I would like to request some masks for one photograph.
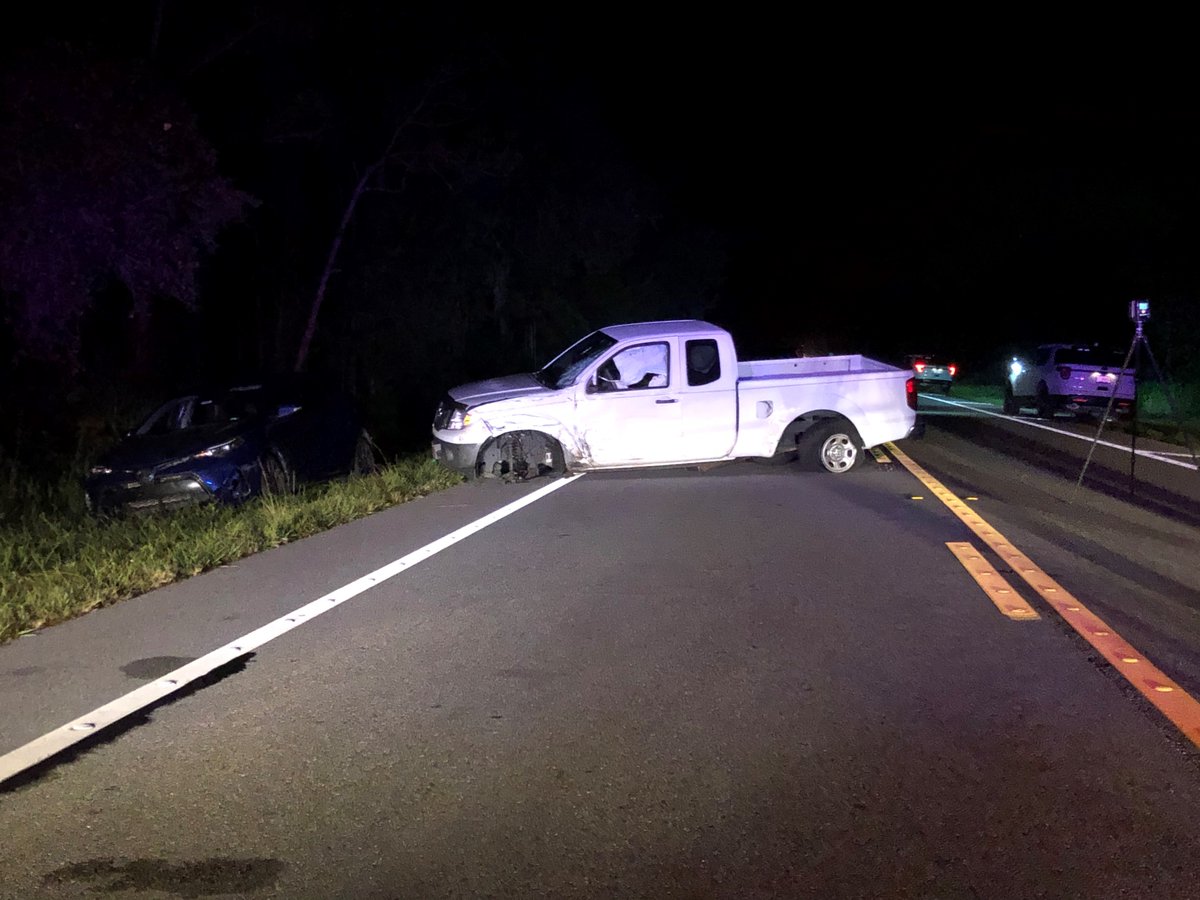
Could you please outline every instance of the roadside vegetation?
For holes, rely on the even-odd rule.
[[[425,456],[412,455],[382,467],[378,474],[308,487],[295,494],[266,496],[239,507],[207,505],[165,514],[104,522],[84,515],[79,485],[67,479],[55,484],[8,485],[5,507],[25,510],[18,518],[0,519],[0,642],[200,573],[266,549],[293,541],[459,483],[462,479]]]
[[[1200,449],[1200,383],[1171,384],[1171,390],[1178,416],[1172,412],[1171,402],[1163,386],[1153,381],[1144,382],[1138,387],[1139,401],[1138,436],[1175,444],[1184,445],[1190,440],[1193,446]],[[999,407],[1003,399],[1003,388],[1002,384],[959,382],[954,385],[949,399],[988,403]],[[1132,429],[1131,421],[1120,421],[1106,427],[1129,433]]]

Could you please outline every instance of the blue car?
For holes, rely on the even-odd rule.
[[[259,494],[291,492],[300,484],[375,471],[374,447],[353,405],[345,397],[316,385],[294,379],[269,383],[242,384],[177,397],[159,407],[92,466],[85,480],[86,505],[93,514],[104,516],[169,509],[205,502],[240,503]]]

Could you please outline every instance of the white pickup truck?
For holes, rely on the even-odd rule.
[[[468,384],[451,389],[434,414],[432,450],[434,458],[471,478],[490,475],[521,479],[547,473],[709,463],[744,458],[775,461],[794,460],[835,473],[848,472],[865,458],[865,449],[915,433],[917,396],[912,372],[858,355],[739,362],[730,333],[703,321],[679,320],[609,326],[587,335],[538,371]]]

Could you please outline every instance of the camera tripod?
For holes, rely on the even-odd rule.
[[[1184,426],[1170,386],[1163,377],[1144,331],[1144,323],[1149,318],[1150,308],[1148,300],[1135,300],[1130,302],[1130,316],[1135,324],[1135,333],[1122,366],[1122,374],[1130,369],[1130,362],[1133,361],[1134,383],[1130,455],[1129,488],[1132,494],[1136,489],[1135,467],[1137,456],[1137,448],[1141,362],[1141,351],[1143,346],[1153,368],[1155,379],[1165,393],[1172,416],[1184,439],[1193,463],[1198,465],[1195,450]],[[1103,414],[1076,483],[1076,488],[1080,487],[1104,428],[1110,417],[1117,393],[1115,387]]]

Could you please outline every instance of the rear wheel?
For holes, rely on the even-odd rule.
[[[820,468],[835,474],[843,474],[859,466],[865,457],[860,436],[854,426],[844,420],[828,420],[816,423],[801,437],[798,450],[800,461],[805,467]]]
[[[1006,384],[1004,392],[1003,405],[1003,412],[1007,415],[1017,415],[1020,411],[1020,405],[1013,394],[1011,384]]]
[[[1038,385],[1036,399],[1037,415],[1042,418],[1053,418],[1054,414],[1054,407],[1049,395],[1047,387],[1044,382]]]
[[[376,474],[379,468],[375,455],[374,445],[367,431],[363,430],[360,434],[355,446],[351,469],[352,474],[358,476],[364,476]]]

